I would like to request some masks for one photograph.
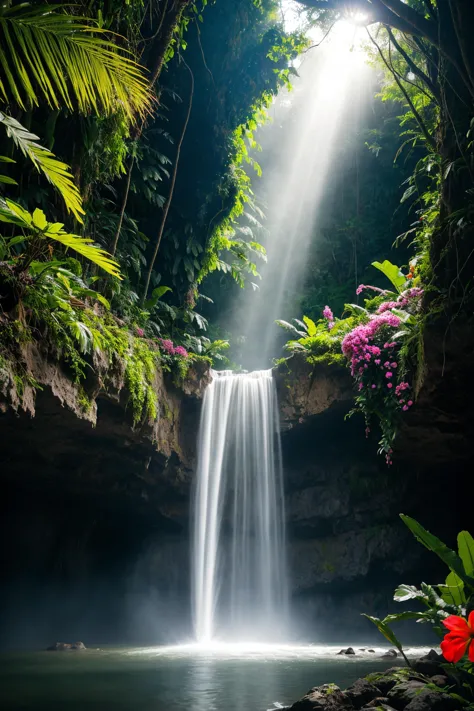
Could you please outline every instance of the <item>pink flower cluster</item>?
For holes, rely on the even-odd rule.
[[[329,306],[326,305],[324,308],[322,313],[324,318],[329,321],[334,321],[334,316],[332,311]]]
[[[351,362],[351,372],[353,376],[358,372],[361,373],[374,356],[376,357],[381,354],[381,349],[377,346],[370,343],[381,327],[385,326],[398,327],[402,321],[398,316],[390,313],[371,316],[370,322],[358,326],[345,336],[342,342],[342,352]]]
[[[377,310],[377,313],[380,314],[384,313],[389,310],[396,308],[404,308],[408,306],[414,299],[418,299],[425,292],[422,288],[414,287],[403,292],[397,299],[397,301],[388,301],[381,304]]]
[[[410,384],[404,381],[397,386],[395,390],[395,394],[399,399],[399,403],[402,407],[402,411],[406,411],[413,405],[413,401],[410,399],[407,400],[408,395],[404,395],[404,391],[408,390],[410,388]]]
[[[137,337],[143,337],[144,335],[144,330],[141,328],[140,327],[136,327],[135,329]]]
[[[323,316],[328,322],[328,328],[330,331],[333,327],[334,325],[334,316],[332,311],[329,306],[326,305],[322,312]]]
[[[169,339],[159,339],[161,348],[164,352],[170,355],[177,355],[182,357],[187,358],[189,354],[185,348],[181,346],[174,346],[173,342]]]
[[[357,287],[356,292],[357,295],[360,295],[363,291],[368,289],[374,291],[378,293],[383,294],[388,293],[384,290],[374,286],[361,284]]]

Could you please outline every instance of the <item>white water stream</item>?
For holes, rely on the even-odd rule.
[[[265,370],[244,374],[234,374],[229,371],[213,372],[213,380],[205,392],[199,436],[197,482],[195,496],[193,552],[194,613],[196,640],[206,644],[217,637],[234,640],[275,641],[285,639],[287,612],[287,578],[286,574],[283,489],[276,394],[271,371]]]

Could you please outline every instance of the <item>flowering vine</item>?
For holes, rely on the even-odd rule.
[[[401,418],[414,404],[414,397],[407,359],[406,344],[417,324],[416,316],[420,312],[423,289],[414,285],[415,267],[411,266],[408,275],[403,275],[399,268],[386,261],[373,265],[384,273],[395,288],[395,292],[362,283],[356,290],[357,296],[366,291],[373,293],[365,299],[365,308],[357,305],[346,305],[347,318],[337,319],[327,304],[322,311],[322,319],[316,324],[305,316],[302,321],[295,321],[298,327],[283,321],[276,322],[282,327],[296,332],[301,338],[287,342],[287,349],[294,351],[301,350],[308,351],[308,361],[314,363],[324,359],[331,364],[340,362],[335,352],[336,347],[342,355],[342,361],[348,364],[356,387],[355,408],[349,413],[362,412],[366,423],[366,436],[370,434],[372,418],[379,420],[382,432],[379,453],[384,454],[388,465],[392,464],[393,443]]]

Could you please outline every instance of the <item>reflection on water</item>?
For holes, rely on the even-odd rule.
[[[343,687],[348,685],[361,675],[393,666],[395,661],[380,658],[382,650],[377,648],[375,654],[361,653],[354,657],[334,656],[339,648],[318,646],[300,647],[257,645],[212,645],[206,646],[185,645],[178,647],[96,650],[80,653],[48,653],[46,652],[0,655],[0,708],[9,711],[81,711],[87,709],[106,711],[198,711],[263,711],[293,702],[313,686],[332,681]],[[428,650],[416,649],[411,652],[418,655]]]

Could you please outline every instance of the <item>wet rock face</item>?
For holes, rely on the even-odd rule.
[[[102,497],[109,507],[116,500],[117,505],[162,516],[182,526],[186,526],[189,515],[189,494],[195,459],[196,440],[202,396],[209,381],[209,368],[201,363],[190,369],[188,378],[181,388],[176,386],[169,375],[157,369],[155,382],[160,417],[154,422],[145,421],[133,428],[131,409],[123,372],[106,372],[106,364],[96,363],[94,372],[84,386],[91,404],[86,410],[81,403],[81,391],[59,364],[40,352],[37,347],[28,346],[24,354],[29,371],[40,387],[35,393],[28,385],[20,399],[13,379],[6,371],[0,381],[0,437],[5,445],[0,453],[0,471],[9,482],[22,482],[22,486],[36,485],[42,481],[70,495],[80,491],[81,496]]]
[[[295,354],[290,360],[274,369],[274,377],[276,385],[279,403],[281,427],[285,430],[300,424],[307,418],[321,413],[329,409],[333,405],[339,403],[347,403],[353,398],[353,391],[352,380],[346,368],[321,364],[314,366],[308,364],[303,355]]]

